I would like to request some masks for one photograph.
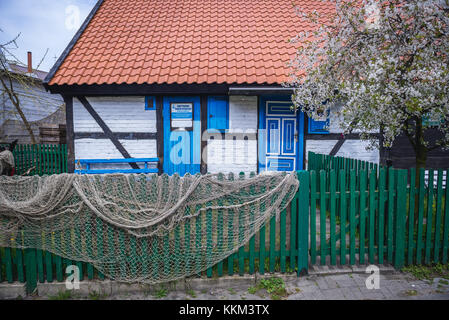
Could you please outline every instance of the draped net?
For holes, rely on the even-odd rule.
[[[299,183],[295,173],[273,173],[249,177],[218,174],[175,176],[109,174],[105,175],[86,175],[64,174],[39,177],[0,177],[0,247],[41,249],[71,260],[90,263],[101,273],[111,279],[127,282],[157,283],[175,280],[201,272],[221,261],[242,246],[269,220],[284,210],[296,193]]]

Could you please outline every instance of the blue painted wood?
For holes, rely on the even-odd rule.
[[[329,134],[329,132],[327,128],[329,125],[329,119],[328,119],[325,121],[318,121],[311,118],[309,118],[308,125],[308,132],[311,134]]]
[[[148,173],[159,173],[159,169],[123,169],[125,170],[117,169],[118,170],[112,169],[108,170],[106,169],[102,170],[98,169],[100,170],[75,170],[76,175],[77,174],[105,174],[120,173],[127,174]]]
[[[201,158],[201,108],[199,96],[174,96],[172,97],[164,97],[163,102],[163,115],[164,137],[164,153],[163,172],[172,175],[176,173],[183,177],[186,173],[194,174],[200,172]],[[193,103],[193,131],[171,130],[170,119],[170,111],[171,103]]]
[[[158,162],[160,158],[132,158],[128,159],[122,158],[124,159],[80,159],[75,161],[75,163],[78,163],[78,160],[80,164],[88,164],[88,163],[92,164],[105,163],[105,164],[112,163],[127,163],[148,162]]]
[[[210,129],[224,130],[229,129],[229,103],[228,96],[208,96],[207,113],[208,111],[207,120],[207,128]]]
[[[293,103],[290,96],[259,96],[259,130],[259,149],[259,171],[293,171],[303,169],[304,130],[304,113],[298,110],[292,110]]]
[[[156,97],[154,96],[146,96],[145,99],[145,110],[156,110]]]

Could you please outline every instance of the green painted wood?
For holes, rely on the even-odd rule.
[[[308,235],[309,227],[309,219],[310,211],[309,213],[310,176],[308,172],[300,171],[298,173],[298,178],[300,183],[299,190],[299,198],[298,205],[299,203],[298,218],[298,231],[297,235],[298,239],[298,262],[297,275],[299,276],[308,272],[308,261],[309,256],[308,252],[309,244],[309,233]]]
[[[186,228],[189,232],[186,236],[185,240],[186,252],[186,271],[189,270],[190,264],[190,222],[187,229],[187,225],[186,223]],[[159,254],[159,244],[158,242],[159,238],[154,236],[151,240],[151,253],[153,257],[157,257]],[[159,268],[158,259],[154,259],[153,261],[152,268],[152,274],[153,278],[157,279],[159,275]]]
[[[413,264],[414,251],[415,247],[414,246],[414,222],[415,208],[416,190],[415,186],[416,182],[416,171],[413,167],[410,171],[410,181],[409,196],[409,200],[408,223],[409,221],[408,230],[408,235],[407,264]]]
[[[439,263],[440,259],[440,249],[441,231],[442,223],[441,225],[442,213],[442,207],[443,189],[442,185],[443,179],[443,170],[438,170],[437,191],[437,199],[435,217],[435,237],[433,242],[434,246],[434,258],[433,263]]]
[[[423,222],[424,210],[425,188],[424,180],[425,176],[425,171],[422,167],[419,172],[420,180],[419,191],[418,210],[417,233],[417,243],[416,262],[418,265],[421,264],[422,258],[422,253],[424,245],[423,240],[424,225]]]
[[[378,186],[379,194],[379,206],[378,210],[379,215],[378,222],[378,251],[379,249],[378,258],[379,264],[384,264],[384,248],[385,226],[384,222],[385,220],[384,216],[385,210],[385,206],[386,196],[385,192],[386,180],[386,168],[381,168],[379,174],[379,188]]]
[[[233,234],[234,226],[234,210],[228,210],[230,209],[226,210],[228,217],[228,249],[232,251],[233,247],[233,243],[234,233]],[[233,275],[234,273],[234,254],[231,254],[228,258],[228,275]],[[227,176],[229,181],[234,181],[234,175],[235,174],[231,173]]]
[[[46,251],[44,252],[45,258],[44,256],[45,260],[46,281],[50,283],[54,282],[53,281],[53,276],[54,272],[53,267],[53,262],[52,255],[50,252]]]
[[[442,263],[445,264],[448,262],[449,237],[449,170],[446,170],[446,188],[445,197],[444,224],[443,238]]]
[[[298,227],[297,225],[298,205],[298,193],[297,191],[291,203],[290,218],[290,267],[293,271],[295,269],[296,263],[295,256],[296,258],[296,242],[297,238],[296,235],[296,231]]]
[[[213,229],[212,211],[213,210],[209,209],[206,212],[206,237],[207,265],[211,265],[212,261],[213,239],[213,233],[212,235]],[[209,267],[206,272],[207,278],[211,278],[213,274],[213,268]],[[206,187],[208,191],[207,191],[209,195],[210,193],[211,188],[210,185]],[[208,208],[212,206],[212,202],[208,202],[207,204]]]
[[[340,172],[340,183],[339,187],[340,195],[340,264],[342,265],[346,264],[346,233],[345,228],[347,208],[346,203],[346,172],[342,169]]]
[[[407,182],[408,174],[407,170],[397,170],[397,186],[396,209],[395,234],[395,258],[394,265],[396,269],[400,269],[404,266],[405,258],[405,228],[406,218],[407,196]]]
[[[195,269],[197,274],[201,274],[202,258],[202,249],[201,251],[202,243],[202,232],[203,234],[202,227],[202,219],[201,215],[198,215],[195,219],[195,233],[196,231],[195,239]],[[201,208],[201,205],[197,205],[195,209],[197,213]]]
[[[336,234],[336,197],[337,193],[336,188],[337,186],[336,172],[333,168],[330,172],[330,244],[331,258],[331,262],[330,260],[331,265],[336,265],[337,262],[336,257],[337,253],[336,248],[336,241],[337,243]]]
[[[130,254],[129,257],[129,261],[130,271],[132,276],[138,276],[137,271],[139,259],[139,257],[137,253],[137,241],[136,237],[131,235],[130,237],[129,235],[129,250]],[[164,261],[168,261],[169,250],[164,250],[165,257]],[[169,236],[165,236],[164,238],[164,242],[166,241],[165,238]],[[92,275],[93,277],[93,272]]]
[[[191,239],[190,241],[191,230],[191,226],[190,219],[186,219],[184,223],[184,243],[185,253],[184,260],[185,270],[183,271],[187,272],[191,267],[191,256],[190,251],[191,253],[190,245]],[[185,212],[186,216],[190,215],[190,207],[186,207]],[[153,254],[155,254],[154,252],[153,250]]]
[[[244,209],[240,209],[239,212],[239,220],[238,218],[239,224],[239,243],[243,243],[244,239],[244,234],[245,230],[244,223],[244,217],[245,213]],[[244,244],[239,248],[238,253],[238,254],[239,275],[244,275],[245,248]],[[245,180],[245,173],[241,172],[239,175],[239,180]],[[247,196],[248,192],[244,190],[242,190],[241,194]]]
[[[394,221],[395,187],[395,175],[396,171],[391,167],[388,172],[389,173],[388,178],[388,211],[387,234],[387,254],[388,262],[392,264],[394,263],[393,258],[393,227]]]
[[[25,283],[24,261],[24,253],[22,249],[16,249],[15,251],[16,257],[16,261],[17,273],[18,281],[22,283]]]
[[[141,245],[142,267],[142,276],[146,278],[149,274],[149,264],[150,258],[148,246],[148,240],[144,238],[141,241]],[[179,247],[179,235],[180,229],[179,224],[175,229],[175,256],[178,257],[180,256]],[[180,269],[179,264],[179,260],[176,260],[175,265],[175,274],[178,275],[182,272]],[[178,237],[176,237],[176,234],[178,234]]]
[[[375,221],[376,213],[376,189],[377,169],[372,169],[369,174],[369,244],[368,242],[369,248],[369,260],[370,264],[375,264],[375,241],[376,219]]]
[[[266,233],[266,227],[267,226],[263,225],[260,230],[259,233],[259,247],[260,245],[259,252],[259,272],[262,276],[265,272],[265,268],[266,248],[266,241],[265,237]],[[266,209],[265,203],[261,203],[260,208],[260,214],[264,213]],[[263,193],[266,191],[266,187],[262,186],[260,191]]]
[[[316,224],[316,203],[317,199],[316,186],[317,177],[316,175],[316,171],[310,171],[310,206],[311,204],[310,212],[311,216],[310,217],[310,245],[311,263],[312,265],[316,264],[317,253]]]
[[[270,234],[269,255],[269,262],[270,260],[269,268],[270,272],[274,272],[275,271],[276,251],[276,217],[272,217],[270,221]]]
[[[250,238],[249,245],[249,274],[254,274],[255,272],[255,259],[256,255],[255,250],[255,235]],[[252,225],[254,222],[255,217],[256,205],[251,203],[250,208],[250,219]],[[255,186],[251,186],[250,189],[250,194],[253,195],[255,194]],[[254,178],[256,175],[253,171],[252,173],[251,171],[250,178]],[[251,228],[251,233],[255,232],[253,225]]]
[[[353,265],[355,264],[356,237],[356,220],[355,216],[356,206],[356,195],[355,191],[356,187],[356,172],[353,168],[350,172],[350,205],[349,209],[350,231],[350,264]]]
[[[115,242],[114,235],[115,237],[114,230],[110,225],[106,225],[107,233],[107,243],[108,248],[107,252],[108,256],[113,257],[115,256],[115,246],[116,248]],[[110,269],[109,267],[108,270],[109,274],[110,273],[112,278],[114,278],[116,276],[115,272],[115,268],[116,266],[111,265]]]
[[[286,273],[286,213],[287,215],[286,209],[285,209],[281,211],[280,218],[280,268],[282,273]]]
[[[8,283],[12,283],[14,282],[13,273],[13,264],[12,259],[11,248],[5,248],[4,250],[3,265],[4,263],[5,273],[6,279]]]
[[[431,260],[431,246],[432,236],[433,214],[434,192],[434,170],[429,170],[427,201],[426,230],[426,234],[425,257],[425,264],[430,264]]]
[[[41,250],[36,250],[36,259],[37,271],[38,279],[40,283],[44,283],[45,281],[44,270],[44,266],[43,251]]]
[[[104,228],[103,227],[103,223],[101,219],[97,217],[96,220],[96,228],[97,240],[96,238],[97,246],[97,255],[100,260],[104,257],[104,243],[103,232]],[[100,280],[104,280],[105,277],[103,273],[99,272],[98,271],[98,276]]]
[[[224,241],[223,236],[224,236],[223,232],[224,224],[223,218],[224,220],[224,214],[223,210],[217,210],[217,216],[218,214],[217,223],[217,243],[218,249],[221,253],[222,252],[224,248]],[[223,274],[223,261],[220,261],[217,265],[217,273],[220,278]],[[225,176],[221,173],[218,174],[218,179],[219,181],[223,181]],[[218,206],[223,206],[223,202],[224,201],[221,200],[217,201]]]
[[[319,185],[320,191],[320,264],[325,266],[326,262],[326,222],[327,224],[326,217],[326,171],[322,170],[320,172],[320,181]],[[313,218],[313,213],[311,213],[311,214]]]
[[[363,170],[359,172],[360,176],[360,186],[359,184],[360,195],[359,199],[360,201],[359,208],[360,216],[359,239],[359,248],[360,246],[359,260],[360,264],[365,264],[365,259],[366,231],[367,209],[367,177],[368,173],[366,170],[367,165],[364,161],[361,165]]]
[[[37,271],[36,254],[36,250],[34,249],[25,249],[25,258],[26,280],[26,289],[27,293],[31,294],[32,293],[36,290],[37,286]]]

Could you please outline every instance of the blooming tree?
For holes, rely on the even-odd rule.
[[[315,119],[337,104],[341,104],[340,108],[331,109],[341,120],[340,125],[345,133],[360,131],[361,139],[370,140],[370,147],[378,147],[378,139],[369,133],[380,130],[384,147],[390,147],[398,134],[405,133],[415,151],[417,168],[425,166],[428,152],[434,148],[449,147],[449,0],[385,0],[381,1],[367,0],[323,0],[332,3],[333,12],[324,14],[296,7],[301,19],[315,27],[313,32],[303,32],[294,39],[298,46],[297,54],[292,62],[292,84],[295,88],[294,104]],[[424,139],[424,133],[431,125],[441,132],[441,139],[431,145]]]

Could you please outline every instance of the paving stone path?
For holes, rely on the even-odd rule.
[[[449,300],[449,283],[448,279],[436,278],[430,281],[418,280],[408,273],[394,272],[389,274],[380,275],[380,288],[369,290],[366,286],[367,274],[354,273],[333,275],[313,275],[300,278],[291,278],[284,280],[288,295],[282,298],[288,300],[414,300],[418,299]],[[106,299],[135,300],[257,300],[271,300],[270,294],[265,290],[259,290],[254,293],[249,293],[251,286],[247,284],[240,286],[236,285],[225,289],[219,289],[209,288],[201,290],[176,291],[168,292],[159,292],[158,296],[154,294],[129,294],[106,297]]]

